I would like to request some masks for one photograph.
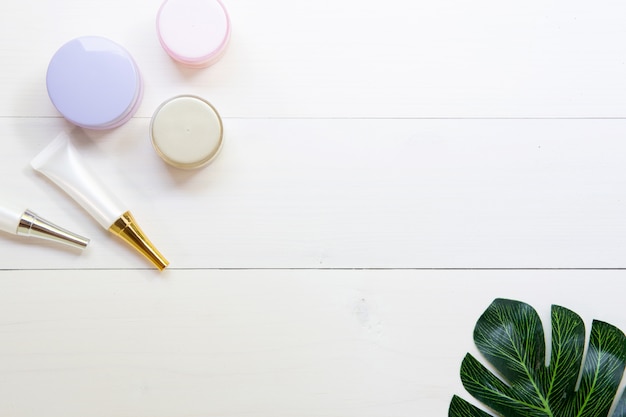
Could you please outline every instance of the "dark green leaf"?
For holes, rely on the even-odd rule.
[[[580,388],[576,395],[577,417],[587,417],[606,416],[613,401],[623,374],[626,361],[626,343],[624,334],[618,329],[604,322],[594,321],[592,325],[590,344],[582,373]]]
[[[535,310],[527,304],[512,300],[496,299],[480,317],[474,331],[474,338],[477,348],[492,366],[494,371],[488,369],[469,353],[461,364],[461,381],[470,394],[503,417],[607,417],[617,392],[626,364],[626,338],[620,330],[606,323],[593,321],[586,357],[583,364],[585,337],[584,323],[577,314],[562,307],[553,306],[551,312],[552,336],[550,361],[547,365],[544,330],[539,317]],[[449,415],[455,417],[489,416],[490,415],[455,396],[450,405]],[[611,417],[626,417],[626,393],[624,393]]]
[[[622,393],[622,394],[618,403],[617,402],[616,408],[612,416],[613,417],[626,417],[626,388]]]
[[[506,416],[513,417],[529,417],[533,416],[542,417],[548,415],[542,411],[541,403],[526,395],[526,398],[514,389],[503,382],[486,368],[476,359],[472,355],[468,354],[464,359],[461,366],[461,379],[466,390],[476,398],[491,408]]]
[[[584,352],[585,334],[584,324],[581,318],[573,312],[560,306],[552,306],[551,314],[552,328],[551,358],[547,373],[546,388],[546,397],[551,410],[566,409],[573,398],[581,367]]]
[[[449,417],[491,417],[489,414],[479,409],[473,405],[469,403],[463,399],[455,395],[452,399],[449,409]]]

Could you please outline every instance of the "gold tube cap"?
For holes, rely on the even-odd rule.
[[[164,269],[170,264],[146,236],[143,232],[130,212],[128,210],[114,222],[109,229],[109,231],[115,234],[133,247],[150,261],[160,270]]]

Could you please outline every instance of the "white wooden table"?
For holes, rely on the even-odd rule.
[[[472,330],[476,319],[496,296],[530,302],[547,320],[551,303],[574,309],[589,324],[595,317],[625,329],[626,247],[626,5],[623,1],[533,0],[522,2],[442,0],[226,1],[234,27],[228,52],[219,63],[205,70],[184,69],[170,60],[157,41],[154,19],[160,2],[132,0],[38,2],[27,0],[0,5],[0,138],[0,193],[93,240],[85,253],[4,235],[0,243],[0,417],[197,417],[201,416],[332,417],[445,416],[453,393],[469,399],[458,379],[459,364],[466,351],[473,351]],[[122,44],[133,54],[145,78],[145,96],[136,117],[120,128],[105,132],[73,130],[81,152],[92,167],[131,209],[148,235],[172,263],[162,274],[100,227],[57,188],[29,168],[29,160],[60,131],[71,129],[49,102],[44,76],[50,56],[67,40],[83,35],[102,35]],[[198,172],[184,172],[166,166],[151,148],[147,131],[151,114],[163,100],[181,93],[199,94],[213,103],[224,118],[226,144],[216,162]]]

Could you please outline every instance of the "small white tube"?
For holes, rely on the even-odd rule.
[[[69,136],[63,131],[30,162],[34,169],[47,177],[69,195],[93,217],[103,228],[108,230],[128,209],[87,169],[71,142]]]
[[[13,207],[4,206],[0,206],[0,230],[9,233],[13,234],[17,234],[18,227],[22,214],[25,210],[20,210]]]
[[[56,242],[81,249],[84,249],[89,243],[89,239],[72,232],[57,225],[39,216],[30,210],[22,210],[12,206],[5,206],[0,206],[0,231],[6,232],[10,234],[28,237],[33,237]]]

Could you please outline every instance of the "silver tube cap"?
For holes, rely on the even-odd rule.
[[[28,209],[21,216],[17,229],[17,234],[23,236],[29,236],[56,242],[77,248],[82,249],[86,248],[90,240],[82,236],[76,234],[58,226],[40,217]]]

